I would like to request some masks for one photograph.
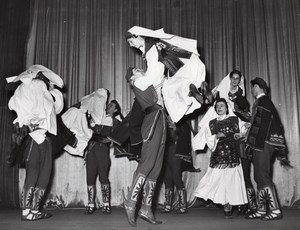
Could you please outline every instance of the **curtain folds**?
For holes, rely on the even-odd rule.
[[[12,95],[12,93],[5,89],[6,83],[7,83],[5,78],[16,75],[23,71],[25,67],[24,61],[25,59],[25,46],[28,34],[29,22],[29,5],[27,1],[19,1],[12,0],[8,1],[2,1],[0,9],[0,48],[1,52],[0,61],[0,120],[1,118],[0,127],[1,132],[0,139],[0,207],[17,207],[19,202],[18,197],[19,190],[18,173],[18,167],[11,167],[7,162],[7,158],[13,146],[11,142],[12,130],[12,122],[15,118],[15,114],[8,109],[7,104],[9,99]]]
[[[164,28],[166,32],[190,38],[197,39],[201,58],[206,65],[208,82],[212,88],[233,69],[239,69],[245,77],[248,100],[253,102],[250,92],[250,80],[256,77],[261,77],[269,83],[271,90],[271,96],[284,124],[289,151],[289,156],[294,168],[287,171],[279,166],[275,161],[274,179],[282,205],[290,206],[299,201],[300,195],[299,173],[300,159],[299,153],[300,143],[299,123],[300,89],[299,77],[300,71],[300,4],[298,0],[160,0],[140,0],[31,0],[31,30],[28,38],[26,66],[41,64],[51,69],[61,76],[65,83],[65,96],[66,108],[79,101],[81,97],[101,87],[111,90],[111,99],[119,100],[124,116],[128,113],[132,103],[133,95],[124,78],[128,66],[145,67],[141,57],[130,49],[124,38],[125,31],[136,24],[152,29]],[[52,197],[62,197],[66,207],[85,204],[87,200],[84,160],[73,157],[65,153],[55,161],[55,170],[54,179],[50,193]],[[111,174],[113,205],[122,204],[122,190],[126,190],[130,183],[136,164],[125,159],[117,159],[111,154],[112,161]],[[194,189],[205,172],[208,164],[208,155],[195,155],[195,163],[202,168],[201,174],[184,174],[190,201]]]

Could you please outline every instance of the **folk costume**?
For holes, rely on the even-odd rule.
[[[137,102],[138,102],[145,114],[141,128],[141,132],[143,140],[141,153],[141,157],[136,170],[134,173],[131,188],[124,202],[124,206],[129,224],[132,226],[136,226],[135,215],[137,202],[142,189],[143,191],[143,196],[141,209],[139,210],[138,215],[143,219],[152,224],[161,224],[161,221],[156,220],[152,211],[152,200],[156,186],[156,182],[162,167],[165,143],[166,135],[166,120],[161,98],[158,96],[161,92],[161,86],[162,76],[156,79],[151,76],[141,76],[135,79],[131,84],[136,97]],[[126,75],[127,80],[131,82],[132,68],[129,68]]]
[[[111,214],[111,196],[110,198],[111,193],[110,182],[108,177],[108,173],[110,165],[110,147],[111,141],[107,137],[120,122],[119,120],[112,116],[105,116],[102,120],[100,124],[96,125],[92,128],[93,132],[92,138],[89,142],[86,153],[87,191],[88,189],[88,206],[85,214],[92,214],[96,209],[95,203],[96,191],[96,178],[99,174],[100,185],[101,183],[102,201],[102,214]]]
[[[242,167],[240,163],[239,142],[233,138],[235,133],[240,133],[243,128],[242,123],[238,118],[239,117],[228,115],[223,115],[210,121],[208,126],[205,127],[205,140],[208,147],[212,151],[208,170],[200,181],[198,186],[195,191],[195,196],[206,200],[211,200],[215,203],[224,205],[225,217],[231,216],[231,207],[234,205],[242,205],[248,203]],[[217,138],[218,132],[220,132],[226,135],[223,137]],[[222,100],[226,103],[225,99],[221,98]]]
[[[100,88],[92,93],[83,97],[78,105],[70,107],[62,116],[62,119],[66,127],[68,127],[75,135],[78,141],[76,146],[72,146],[68,145],[64,148],[69,154],[77,156],[83,157],[85,152],[83,151],[86,149],[87,145],[93,134],[91,127],[101,123],[102,119],[105,115],[106,102],[108,97],[107,90],[103,88]],[[88,121],[88,117],[90,117],[91,124]]]
[[[114,143],[115,151],[115,156],[118,157],[123,156],[127,156],[129,160],[133,160],[140,161],[141,150],[143,139],[141,133],[141,128],[145,114],[135,97],[130,113],[121,121],[121,123],[109,134],[108,139]]]
[[[228,74],[216,87],[212,89],[212,93],[220,98],[225,98],[227,102],[229,108],[229,112],[234,114],[238,116],[237,113],[242,114],[247,114],[247,103],[245,97],[244,78],[245,77],[241,76],[241,80],[235,92],[230,92],[230,74]],[[198,132],[192,139],[192,146],[194,150],[199,150],[203,149],[206,143],[200,140],[204,140],[204,136],[205,134],[203,128],[213,119],[219,117],[215,110],[214,106],[210,106],[198,124]],[[245,115],[248,119],[249,119],[249,115]],[[242,119],[244,122],[248,120]],[[240,108],[239,110],[236,108]]]
[[[168,123],[167,138],[165,150],[165,156],[163,169],[164,169],[163,179],[165,187],[165,202],[161,211],[163,213],[168,213],[183,214],[188,212],[187,207],[187,194],[184,183],[182,177],[182,171],[196,172],[200,172],[200,169],[195,169],[193,165],[192,151],[191,144],[191,127],[186,119],[181,119],[181,121],[175,124],[168,118]],[[173,199],[175,192],[174,190],[175,186],[178,196],[178,206],[173,206]]]
[[[164,100],[164,105],[170,116],[174,122],[178,122],[185,114],[189,114],[202,106],[194,97],[189,96],[191,83],[198,88],[199,88],[205,80],[206,71],[205,66],[201,61],[197,49],[197,41],[192,39],[185,38],[166,33],[161,29],[155,31],[137,26],[135,26],[128,30],[129,36],[140,36],[145,37],[145,50],[140,50],[142,51],[147,63],[147,70],[144,75],[150,76],[157,75],[162,76],[166,69],[166,77],[163,84],[162,93]]]
[[[270,220],[283,218],[281,213],[277,197],[274,184],[270,175],[272,158],[276,151],[276,157],[280,160],[284,161],[287,157],[287,153],[283,127],[276,109],[270,98],[264,93],[258,95],[252,109],[251,126],[250,126],[246,141],[247,148],[247,152],[251,155],[254,167],[254,178],[257,185],[257,211],[245,217],[251,219],[259,218],[263,220]],[[267,84],[262,78],[256,78],[250,82],[253,85],[257,84],[261,88],[265,90],[267,89]]]
[[[28,134],[24,139],[23,149],[26,172],[26,176],[23,188],[21,201],[22,213],[21,220],[32,221],[50,217],[52,215],[40,211],[45,192],[49,182],[52,169],[52,141],[50,135],[57,136],[57,123],[56,116],[63,110],[63,98],[62,94],[59,90],[54,88],[54,85],[63,88],[63,81],[56,73],[41,65],[33,65],[26,71],[15,77],[7,78],[8,82],[22,82],[17,88],[9,101],[8,106],[10,110],[14,110],[17,114],[17,118],[12,122],[19,127],[27,127]]]

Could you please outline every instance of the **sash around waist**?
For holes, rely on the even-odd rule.
[[[157,104],[154,105],[149,107],[148,107],[143,111],[147,114],[149,114],[153,112],[158,110],[162,110],[163,108],[163,107]]]

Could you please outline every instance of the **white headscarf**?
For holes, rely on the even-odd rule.
[[[55,73],[51,70],[47,68],[42,65],[40,65],[36,64],[38,65],[33,65],[28,68],[28,69],[17,76],[14,76],[7,78],[6,79],[8,83],[13,82],[21,81],[25,83],[29,83],[31,80],[35,78],[38,72],[42,72],[45,77],[49,79],[50,83],[51,83],[54,85],[56,85],[61,88],[64,86],[63,81],[60,77],[60,76]]]
[[[218,115],[215,110],[214,105],[212,105],[204,115],[198,124],[198,128],[199,132],[196,134],[192,140],[192,146],[194,150],[202,149],[205,147],[206,141],[204,137],[205,135],[205,127],[208,126],[210,120],[212,120],[218,117]],[[221,81],[211,92],[215,94],[218,90],[220,97],[225,99],[227,101],[228,107],[229,116],[235,116],[234,111],[234,102],[230,100],[228,96],[228,92],[230,91],[230,73],[225,77],[221,80]],[[241,80],[239,84],[239,86],[243,91],[243,95],[245,95],[244,78],[245,77],[241,76]]]
[[[212,93],[216,93],[214,92],[219,91],[220,95],[220,97],[225,98],[227,101],[228,99],[228,93],[230,90],[230,73],[225,77],[224,77],[218,85],[213,89],[212,88]],[[240,82],[238,86],[243,90],[243,97],[245,94],[244,77],[242,74]]]
[[[157,30],[153,30],[138,26],[134,26],[127,31],[131,33],[131,34],[140,36],[158,38],[167,42],[173,45],[181,48],[191,52],[199,56],[199,54],[197,48],[197,40],[186,38],[181,37],[176,35],[165,33],[163,28]]]
[[[86,110],[91,116],[95,124],[100,124],[103,118],[106,114],[105,111],[106,107],[106,103],[108,94],[106,89],[102,88],[100,88],[88,95],[83,97],[81,100],[81,107],[79,108]]]

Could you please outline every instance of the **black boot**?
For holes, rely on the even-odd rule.
[[[265,216],[266,214],[267,208],[266,197],[266,193],[265,189],[260,189],[258,190],[257,199],[257,209],[253,212],[245,216],[246,219],[259,219]]]
[[[203,81],[199,89],[199,91],[203,97],[204,99],[204,103],[208,105],[212,104],[214,101],[214,97],[211,91],[208,86],[208,83],[204,81]]]
[[[248,215],[256,211],[257,207],[257,204],[255,192],[254,188],[248,188],[246,189],[247,193],[248,201],[248,205],[247,205],[248,207],[246,211],[243,213],[246,215]]]
[[[268,214],[261,218],[262,220],[267,221],[271,220],[282,219],[282,212],[281,212],[277,198],[276,192],[274,186],[265,188],[264,191],[266,191],[266,199],[269,209],[269,210]]]
[[[204,104],[205,98],[203,96],[194,84],[190,84],[189,88],[190,90],[188,96],[190,97],[194,97],[201,105]]]
[[[20,207],[21,205],[22,211],[21,220],[25,220],[30,219],[29,215],[31,215],[30,209],[31,211],[32,207],[34,191],[34,187],[25,188],[24,186],[21,197],[21,202]]]
[[[179,204],[179,208],[178,208],[175,210],[174,211],[175,214],[184,214],[188,212],[187,207],[187,194],[185,188],[184,188],[180,190],[178,190]]]
[[[34,192],[35,188],[34,187],[30,187],[28,188],[23,188],[22,194],[21,197],[21,208],[24,209],[32,209],[32,207]]]
[[[155,190],[156,185],[156,181],[146,180],[143,192],[142,206],[138,213],[139,217],[148,222],[151,224],[156,225],[162,224],[162,221],[157,220],[154,216],[152,209],[152,203],[153,197]]]
[[[40,211],[41,205],[43,201],[45,189],[40,188],[36,187],[34,190],[32,202],[32,207],[29,212],[26,216],[22,216],[22,220],[25,221],[34,221],[42,219],[44,219],[52,217],[52,214],[50,213],[45,213]]]
[[[88,195],[88,208],[87,206],[85,213],[83,214],[92,214],[96,211],[95,198],[96,194],[96,190],[95,185],[88,185],[87,189]]]
[[[103,184],[102,186],[101,184],[102,198],[103,203],[102,212],[104,214],[111,214],[111,210],[110,195],[110,185],[108,184]]]
[[[165,202],[163,208],[159,211],[162,213],[170,213],[172,210],[172,203],[173,193],[173,189],[171,188],[165,188]]]
[[[132,227],[136,227],[135,213],[136,211],[136,204],[141,191],[144,185],[146,176],[139,174],[134,179],[126,200],[124,197],[124,206],[125,212],[128,222]]]

